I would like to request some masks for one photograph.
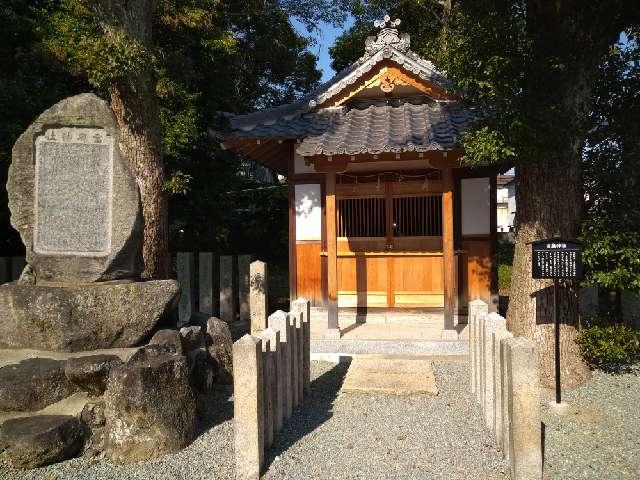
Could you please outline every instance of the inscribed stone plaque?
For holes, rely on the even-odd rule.
[[[102,129],[74,128],[52,128],[36,139],[36,156],[35,221],[34,252],[46,254],[105,255],[109,253],[111,234],[111,204],[113,169],[113,139]]]
[[[7,190],[12,224],[19,232],[25,246],[26,259],[34,274],[36,284],[44,285],[70,284],[138,278],[142,270],[142,243],[143,221],[137,182],[121,143],[118,123],[109,104],[93,94],[80,94],[60,101],[42,113],[16,141],[8,174]]]

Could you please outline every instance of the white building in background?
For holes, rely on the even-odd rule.
[[[496,192],[497,198],[497,232],[507,232],[514,231],[514,225],[516,208],[515,197],[515,175],[497,175],[497,186]]]

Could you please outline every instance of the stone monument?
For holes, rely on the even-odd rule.
[[[160,318],[175,306],[179,287],[174,280],[140,281],[142,266],[142,214],[138,188],[128,160],[119,147],[119,132],[116,120],[108,104],[93,94],[81,94],[61,101],[40,115],[20,137],[14,146],[7,186],[12,225],[18,230],[25,245],[27,264],[20,281],[0,286],[0,347],[45,349],[71,351],[133,346],[146,339]]]

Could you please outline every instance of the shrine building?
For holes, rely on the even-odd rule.
[[[451,91],[452,83],[429,61],[410,51],[410,35],[398,33],[398,22],[386,19],[377,23],[379,34],[366,40],[364,56],[323,85],[295,103],[230,117],[230,131],[225,134],[222,146],[250,158],[287,177],[289,185],[289,269],[291,298],[304,297],[312,301],[315,317],[326,316],[328,338],[340,338],[340,317],[356,314],[361,321],[374,314],[403,317],[423,315],[441,322],[443,338],[455,337],[457,325],[465,323],[468,301],[481,298],[495,309],[497,302],[497,277],[493,260],[496,228],[496,169],[461,167],[461,135],[477,114],[459,103]]]

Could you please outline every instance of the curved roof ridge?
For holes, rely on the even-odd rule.
[[[332,78],[298,100],[288,104],[273,107],[246,114],[236,115],[231,118],[231,125],[234,130],[250,131],[257,126],[277,121],[280,117],[290,120],[315,109],[324,102],[357,81],[381,62],[390,60],[422,79],[436,84],[444,90],[452,89],[453,83],[445,77],[445,73],[437,69],[432,62],[421,57],[409,49],[410,43],[409,35],[405,33],[400,34],[395,27],[401,24],[399,20],[392,21],[386,15],[383,21],[376,21],[375,26],[381,29],[378,35],[368,37],[365,43],[365,53],[352,64],[338,72]]]

